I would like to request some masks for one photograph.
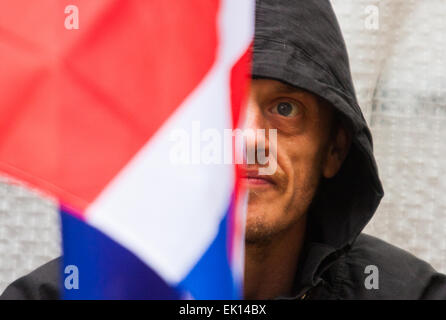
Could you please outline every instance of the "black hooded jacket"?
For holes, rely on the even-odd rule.
[[[373,215],[383,195],[383,191],[372,149],[372,137],[358,104],[352,82],[347,52],[336,17],[328,0],[256,0],[256,25],[253,60],[253,77],[275,79],[311,92],[325,99],[339,112],[346,127],[352,132],[352,146],[340,171],[334,178],[322,181],[308,214],[308,223],[304,247],[300,256],[295,279],[293,296],[279,298],[288,299],[446,299],[446,276],[438,273],[427,263],[404,251],[373,237],[360,233]],[[59,258],[11,284],[1,296],[5,299],[54,299],[59,297],[59,275],[61,262]],[[368,283],[372,274],[374,278],[372,288]]]

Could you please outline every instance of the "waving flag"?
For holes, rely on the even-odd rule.
[[[230,299],[240,297],[243,245],[241,218],[237,212],[237,174],[233,165],[175,165],[171,163],[169,135],[176,127],[191,130],[191,123],[198,121],[203,128],[226,129],[237,124],[247,79],[249,48],[253,34],[254,0],[70,0],[0,0],[0,170],[60,200],[63,232],[64,265],[61,271],[63,280],[68,267],[77,267],[79,282],[75,288],[65,286],[65,299],[163,298]]]

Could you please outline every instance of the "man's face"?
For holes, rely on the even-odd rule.
[[[277,158],[271,158],[272,152],[268,151],[269,141],[265,143],[266,151],[271,161],[277,161],[277,169],[272,176],[258,176],[257,169],[262,166],[258,164],[246,165],[242,181],[249,191],[249,198],[247,215],[246,238],[247,243],[267,242],[299,221],[306,212],[315,194],[321,176],[332,176],[333,158],[329,156],[332,137],[333,109],[316,96],[278,81],[266,79],[257,79],[252,81],[246,115],[246,127],[250,129],[265,129],[268,134],[268,129],[277,129]],[[248,142],[248,148],[255,148],[255,141]],[[266,134],[266,141],[270,137]]]

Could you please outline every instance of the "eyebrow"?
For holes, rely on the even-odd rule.
[[[281,82],[277,85],[277,91],[281,93],[303,93],[307,92],[305,90],[288,84]]]

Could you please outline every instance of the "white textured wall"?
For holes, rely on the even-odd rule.
[[[360,103],[372,131],[376,156],[385,192],[385,196],[377,212],[365,232],[375,235],[411,252],[429,262],[439,271],[446,273],[446,65],[446,0],[331,0],[338,16],[348,47],[354,80]],[[369,27],[371,5],[379,9],[379,28],[375,30]]]
[[[59,219],[57,208],[54,202],[43,198],[32,192],[5,179],[0,179],[0,294],[9,283],[55,257],[60,256],[60,242]]]
[[[332,0],[343,30],[349,51],[355,84],[360,102],[374,136],[375,151],[386,195],[377,213],[365,231],[376,235],[411,252],[428,261],[440,271],[446,272],[446,164],[446,18],[446,0]],[[13,280],[60,254],[59,222],[56,207],[52,202],[10,183],[0,182],[0,293]],[[366,23],[370,17],[365,9],[372,4],[379,9],[379,30],[368,30]]]

